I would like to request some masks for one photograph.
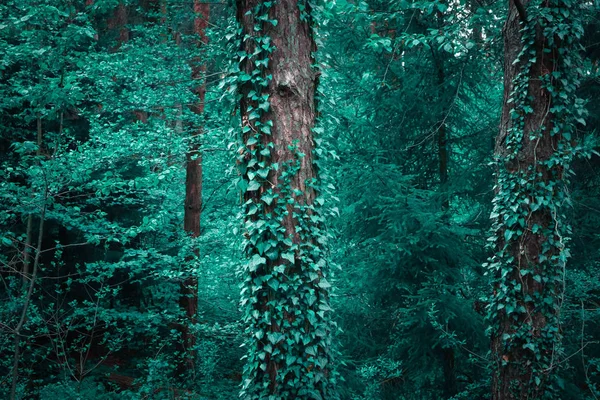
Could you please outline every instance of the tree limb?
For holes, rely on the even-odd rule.
[[[29,285],[21,312],[21,316],[17,325],[14,331],[14,344],[15,348],[14,353],[14,360],[12,374],[11,391],[10,400],[16,400],[16,393],[18,377],[18,368],[20,357],[20,353],[21,331],[26,321],[28,309],[31,301],[39,267],[40,256],[41,254],[45,217],[47,207],[46,203],[48,196],[48,185],[46,180],[45,194],[40,217],[38,237],[36,252],[33,264],[33,269]]]
[[[526,11],[524,6],[521,0],[513,0],[513,2],[518,12],[520,18],[522,22],[526,22],[527,20]]]

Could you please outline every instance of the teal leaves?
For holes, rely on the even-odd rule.
[[[289,263],[294,264],[295,262],[295,256],[293,252],[286,252],[281,255],[281,257],[289,262]]]
[[[255,271],[260,267],[267,264],[265,263],[267,262],[266,258],[262,257],[257,254],[255,254],[251,259],[248,264],[248,268],[250,272],[254,272]]]
[[[331,308],[318,299],[327,299],[331,286],[326,279],[328,264],[322,261],[324,217],[321,210],[324,200],[314,201],[312,194],[319,192],[319,181],[316,176],[302,182],[305,154],[298,142],[307,138],[295,139],[288,143],[282,140],[284,132],[275,130],[274,120],[282,116],[273,115],[272,94],[274,39],[269,35],[280,22],[272,18],[272,10],[281,3],[261,1],[245,13],[253,17],[241,22],[245,25],[240,36],[244,50],[239,53],[238,91],[241,104],[242,118],[240,149],[236,158],[241,176],[238,185],[244,197],[244,251],[248,260],[242,268],[242,312],[247,331],[247,352],[241,396],[249,398],[308,398],[308,393],[315,393],[314,398],[323,398],[329,391],[328,375],[333,376],[333,371],[323,369],[323,365],[330,365],[333,352],[330,346],[319,346],[333,329],[329,315]],[[303,23],[307,23],[313,17],[305,7]],[[313,274],[320,278],[314,281]]]
[[[261,196],[261,199],[265,204],[270,206],[273,202],[278,196],[272,191],[266,193]]]
[[[247,189],[245,189],[249,192],[258,190],[261,186],[261,185],[258,181],[254,180],[251,180],[248,185]]]
[[[526,368],[539,388],[527,389],[534,396],[551,396],[551,385],[539,385],[549,380],[548,373],[561,340],[556,303],[563,290],[564,268],[568,253],[567,245],[569,228],[562,211],[568,200],[564,187],[568,184],[571,163],[577,155],[572,139],[579,116],[584,115],[576,90],[579,80],[579,72],[575,66],[581,63],[577,50],[580,21],[576,11],[564,13],[568,2],[556,1],[552,6],[538,0],[527,5],[527,21],[522,21],[522,30],[510,33],[519,37],[522,48],[512,63],[512,91],[505,105],[510,116],[510,120],[504,130],[506,134],[497,158],[497,190],[494,202],[492,241],[495,253],[490,262],[496,269],[494,279],[495,288],[489,309],[488,318],[492,323],[492,338],[499,348],[496,358],[508,353],[501,368]],[[545,95],[532,97],[531,90],[535,87]],[[521,356],[518,349],[528,349],[529,353]],[[551,115],[546,118],[547,109],[552,109]],[[516,386],[523,384],[513,380]],[[553,66],[548,70],[547,63]]]

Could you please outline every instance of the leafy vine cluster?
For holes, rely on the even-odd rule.
[[[242,45],[238,55],[240,70],[237,75],[237,83],[242,109],[242,142],[237,154],[237,162],[241,176],[239,187],[244,195],[244,251],[248,260],[242,268],[241,304],[247,337],[241,396],[245,399],[330,399],[335,398],[334,387],[336,373],[331,366],[334,350],[331,339],[335,327],[330,317],[329,294],[331,286],[327,279],[329,266],[326,257],[327,234],[324,228],[323,201],[319,178],[312,178],[304,183],[302,191],[297,182],[305,154],[300,149],[297,142],[287,143],[287,149],[277,149],[272,135],[277,134],[272,117],[269,88],[273,80],[269,67],[276,49],[269,34],[279,23],[270,17],[277,1],[259,1],[244,17],[253,20],[252,32],[240,27],[237,33]],[[309,24],[313,34],[312,6],[306,1],[298,1],[301,20]],[[273,161],[274,153],[286,151],[287,160]],[[315,165],[321,153],[317,147],[311,156]],[[293,223],[293,233],[288,227]]]
[[[494,291],[488,310],[488,319],[492,325],[492,339],[496,338],[499,356],[496,362],[496,373],[508,373],[513,395],[523,399],[523,390],[527,391],[527,398],[556,398],[554,376],[561,357],[560,312],[566,262],[569,255],[567,244],[570,230],[564,216],[564,207],[568,202],[567,186],[572,160],[582,149],[575,140],[576,123],[584,123],[584,107],[576,93],[581,73],[578,41],[583,33],[577,0],[535,0],[517,9],[520,18],[522,49],[513,64],[518,66],[509,100],[511,106],[509,126],[504,144],[504,150],[497,155],[497,182],[493,213],[493,234],[491,240],[496,252],[488,264],[495,277]],[[548,107],[541,113],[533,108],[546,98]],[[525,375],[527,382],[519,381]]]

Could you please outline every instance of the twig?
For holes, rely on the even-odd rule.
[[[19,322],[14,331],[15,335],[14,344],[15,342],[14,359],[12,375],[11,394],[10,400],[16,400],[16,390],[18,378],[18,367],[20,356],[20,350],[19,352],[21,337],[20,333],[25,322],[29,305],[31,300],[38,271],[43,237],[43,232],[46,209],[46,204],[44,201],[40,216],[38,239],[36,253],[33,265],[33,269],[31,279]],[[45,197],[47,200],[48,190],[48,186],[46,181]]]

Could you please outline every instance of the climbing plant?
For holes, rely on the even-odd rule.
[[[584,150],[583,145],[574,140],[577,123],[585,124],[582,103],[576,93],[581,72],[578,42],[583,32],[577,2],[569,0],[537,0],[524,3],[516,1],[506,24],[505,102],[501,133],[496,144],[497,185],[492,218],[494,222],[491,240],[496,250],[488,266],[494,277],[494,289],[488,309],[488,318],[491,324],[494,375],[493,380],[493,398],[556,398],[554,379],[562,355],[560,317],[570,229],[563,214],[569,197],[566,190],[573,158]]]
[[[333,348],[331,338],[334,327],[330,320],[328,266],[326,255],[327,234],[324,229],[323,203],[316,164],[322,151],[314,146],[319,129],[314,127],[316,112],[315,93],[317,88],[318,70],[314,65],[315,5],[306,1],[282,1],[238,2],[238,20],[242,26],[238,32],[243,48],[238,54],[240,69],[237,79],[242,117],[242,141],[237,160],[241,177],[238,184],[244,198],[244,250],[248,260],[243,267],[242,306],[248,339],[241,393],[242,398],[284,398],[311,399],[334,398],[335,373],[332,367]],[[285,36],[295,30],[298,41],[291,45]]]

